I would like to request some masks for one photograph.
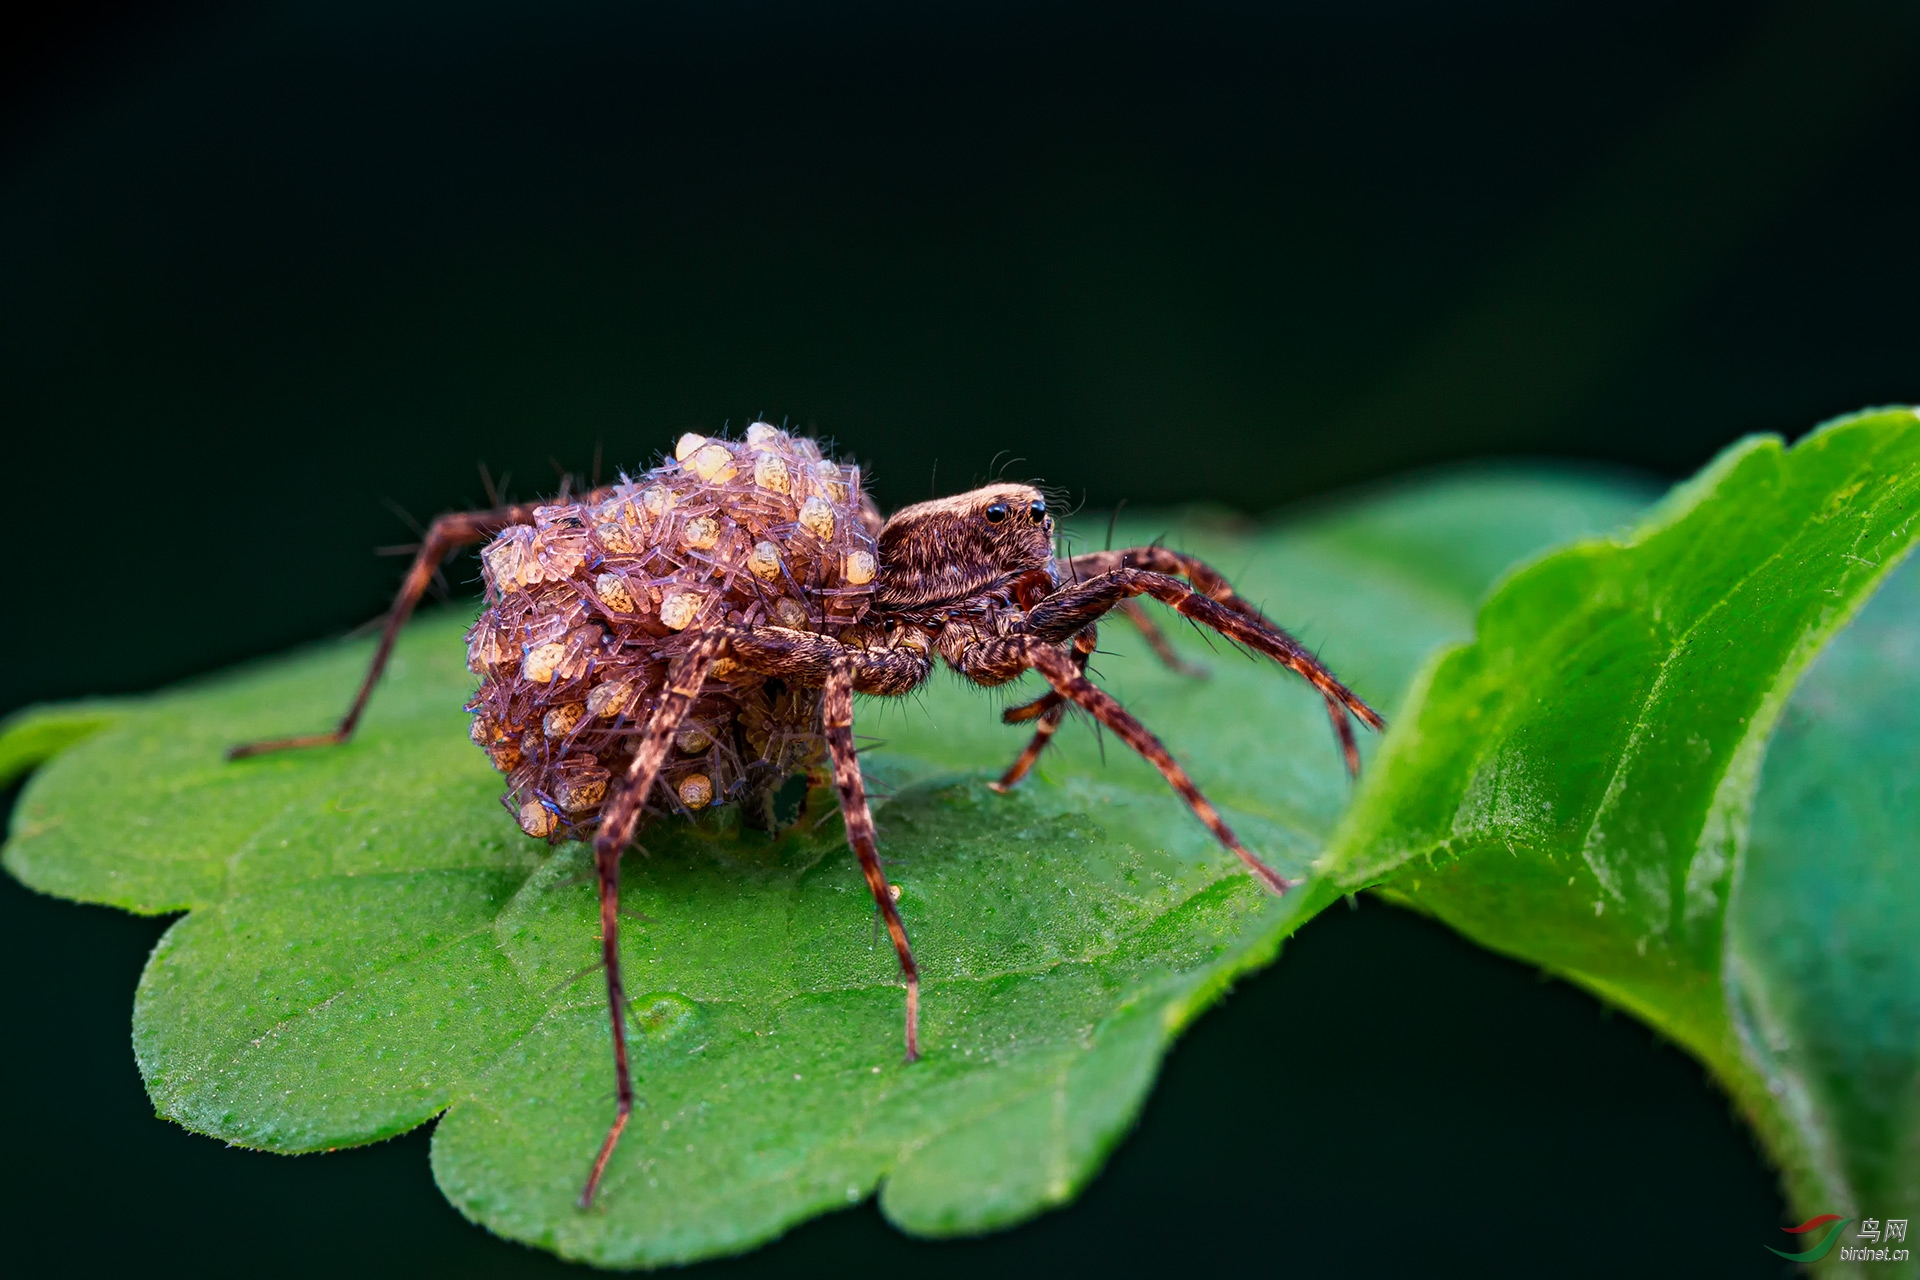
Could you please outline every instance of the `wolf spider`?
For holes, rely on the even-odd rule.
[[[1349,714],[1378,731],[1382,719],[1294,639],[1236,593],[1223,576],[1197,559],[1157,545],[1055,558],[1053,518],[1039,489],[1001,483],[902,509],[879,529],[871,605],[859,623],[813,631],[773,625],[694,625],[671,640],[664,678],[641,708],[639,745],[600,810],[593,842],[617,1088],[617,1109],[579,1200],[589,1207],[634,1105],[624,1029],[625,1005],[618,952],[619,862],[677,737],[708,681],[742,672],[819,692],[819,718],[847,836],[897,954],[906,990],[905,1049],[908,1062],[918,1059],[919,970],[882,866],[853,736],[853,695],[906,696],[930,677],[936,656],[977,686],[1000,686],[1033,669],[1051,686],[1041,697],[1003,712],[1004,722],[1034,724],[1033,737],[992,788],[1004,793],[1022,781],[1045,749],[1070,705],[1086,713],[1155,766],[1211,833],[1276,895],[1291,884],[1245,846],[1157,737],[1085,674],[1099,619],[1118,608],[1132,619],[1164,660],[1179,662],[1135,602],[1144,595],[1301,675],[1321,694],[1348,769],[1357,773],[1359,758]],[[234,757],[349,739],[405,621],[449,551],[536,521],[534,505],[444,516],[434,522],[388,616],[376,653],[351,709],[333,733],[239,746]]]

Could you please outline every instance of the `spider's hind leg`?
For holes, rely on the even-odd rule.
[[[503,506],[490,510],[440,515],[434,520],[385,619],[378,645],[353,703],[334,730],[326,733],[260,741],[233,746],[226,754],[232,760],[285,750],[344,743],[350,738],[389,659],[400,631],[450,553],[460,547],[487,541],[504,528],[533,523],[533,504]]]

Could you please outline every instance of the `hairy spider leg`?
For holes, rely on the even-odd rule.
[[[1037,641],[1029,646],[1028,655],[1032,664],[1059,692],[1089,712],[1155,767],[1214,836],[1276,894],[1284,894],[1292,884],[1244,846],[1186,772],[1154,734],[1107,693],[1090,682],[1060,650],[1051,644]]]
[[[1206,678],[1209,673],[1205,666],[1188,662],[1175,650],[1163,631],[1135,599],[1120,601],[1115,610],[1136,628],[1152,653],[1171,671],[1193,678]],[[1122,565],[1121,557],[1130,553],[1109,551],[1074,557],[1061,557],[1055,560],[1055,575],[1059,583],[1072,585],[1084,578]],[[1136,549],[1147,552],[1153,548]]]
[[[892,896],[878,852],[876,834],[852,735],[853,707],[857,659],[849,654],[834,661],[823,689],[822,710],[824,728],[849,844],[853,849],[895,949],[906,989],[905,1054],[908,1063],[918,1060],[919,972],[910,942]]]
[[[1276,633],[1286,633],[1236,592],[1226,577],[1199,559],[1158,545],[1118,550],[1109,550],[1062,558],[1055,563],[1059,580],[1071,586],[1118,568],[1147,568],[1173,576],[1185,576],[1204,594]],[[1197,679],[1209,677],[1208,667],[1187,661],[1174,648],[1164,632],[1134,597],[1125,597],[1113,608],[1137,629],[1152,652],[1170,671]],[[1017,723],[1035,719],[1064,702],[1063,696],[1051,691],[1028,703],[1008,709],[1003,715],[1004,723]],[[1337,718],[1334,729],[1351,764],[1353,756],[1345,751],[1350,731],[1344,732]],[[1013,784],[1004,777],[994,788],[1000,791]],[[1022,777],[1034,761],[1027,760]]]
[[[534,523],[534,504],[504,506],[484,511],[444,514],[434,519],[386,617],[378,645],[356,697],[337,727],[328,733],[281,738],[236,745],[228,750],[227,759],[235,760],[283,750],[345,743],[351,736],[388,661],[401,630],[448,555],[457,548],[486,541],[507,527]]]
[[[1086,553],[1060,561],[1061,581],[1075,584],[1118,568],[1145,569],[1188,580],[1201,594],[1278,633],[1283,630],[1237,592],[1223,574],[1198,558],[1158,545]],[[1198,678],[1207,674],[1206,668],[1185,663],[1135,599],[1123,599],[1116,608],[1140,629],[1150,648],[1172,669]]]
[[[1182,614],[1274,659],[1306,679],[1321,694],[1349,773],[1357,776],[1361,763],[1348,712],[1375,730],[1385,728],[1382,717],[1344,685],[1299,642],[1243,602],[1237,607],[1201,594],[1174,577],[1155,571],[1125,567],[1112,569],[1045,598],[1027,614],[1027,631],[1038,639],[1058,641],[1067,637],[1113,608],[1119,600],[1149,594]]]
[[[1025,778],[1051,741],[1062,721],[1066,699],[1050,694],[1024,707],[1010,709],[1003,718],[1016,724],[1020,721],[1010,719],[1014,713],[1036,708],[1034,718],[1038,721],[1033,736],[1000,778],[987,784],[990,789],[1000,794],[1008,794]]]
[[[1086,553],[1069,558],[1062,563],[1062,581],[1075,585],[1117,569],[1144,569],[1175,577],[1184,577],[1203,595],[1276,631],[1281,629],[1256,607],[1239,595],[1225,575],[1198,558],[1163,546],[1154,545]]]
[[[1067,699],[1057,691],[1051,690],[1025,705],[1008,708],[1002,715],[1003,723],[1018,723],[1038,719],[1034,736],[1000,779],[987,785],[998,794],[1007,794],[1025,778],[1051,741],[1063,719]],[[1097,635],[1094,627],[1088,626],[1074,638],[1073,658],[1076,668],[1083,673],[1097,645]]]
[[[1257,608],[1238,595],[1226,577],[1200,559],[1157,546],[1088,553],[1058,561],[1060,578],[1069,585],[1061,590],[1068,593],[1121,569],[1147,569],[1166,576],[1185,576],[1204,597],[1238,614],[1287,647],[1287,656],[1272,655],[1298,671],[1302,662],[1325,672],[1316,659]],[[1003,723],[1018,723],[1038,719],[1035,737],[999,781],[988,785],[1004,794],[1029,772],[1059,726],[1065,697],[1055,690],[1003,713]],[[1132,595],[1123,595],[1110,607],[1133,623],[1162,662],[1180,674],[1204,678],[1206,668],[1186,663]],[[1331,693],[1309,674],[1327,702],[1330,722],[1349,772],[1358,775],[1358,749],[1341,694]],[[1375,728],[1381,727],[1377,720],[1368,721]]]
[[[605,972],[616,1076],[617,1114],[604,1139],[579,1198],[581,1209],[590,1207],[608,1163],[630,1117],[634,1099],[625,1035],[625,1000],[618,949],[620,859],[633,838],[639,815],[679,730],[698,697],[708,673],[725,642],[720,634],[702,635],[670,665],[662,696],[647,724],[645,736],[614,797],[603,812],[593,845],[599,892],[603,968]]]
[[[1241,615],[1290,644],[1303,657],[1318,667],[1318,661],[1272,620],[1238,593],[1224,574],[1196,557],[1158,545],[1090,553],[1071,558],[1064,566],[1068,575],[1076,581],[1120,569],[1143,569],[1174,577],[1185,577],[1203,596]],[[1351,725],[1328,691],[1316,682],[1326,701],[1330,723],[1351,776],[1359,775],[1359,754]],[[1121,607],[1131,604],[1136,610],[1139,606],[1129,598]],[[1376,730],[1383,724],[1367,721]]]
[[[1165,634],[1135,599],[1125,599],[1115,609],[1136,628],[1149,648],[1163,664],[1175,673],[1197,679],[1204,679],[1210,674],[1206,666],[1188,662],[1174,648]]]
[[[847,835],[895,948],[907,993],[905,1036],[907,1062],[918,1060],[919,973],[909,940],[890,891],[879,856],[875,830],[852,735],[852,693],[903,696],[924,681],[930,670],[930,657],[923,647],[855,648],[829,636],[772,626],[753,628],[726,628],[703,637],[694,652],[708,653],[708,662],[721,655],[756,673],[822,689],[822,721]],[[638,804],[626,788],[603,815],[595,852],[599,853],[608,839],[619,839],[614,848],[624,848]],[[616,1038],[616,1063],[622,1085],[622,1108],[594,1170],[596,1182],[630,1109],[623,1042]],[[610,873],[602,863],[603,895],[607,890],[609,873],[617,876],[617,856]],[[672,729],[659,738],[659,758],[663,760]],[[593,1185],[591,1180],[581,1202],[590,1201]],[[699,689],[686,693],[689,708]],[[645,748],[634,764],[637,771],[645,758]],[[649,746],[657,731],[649,725]],[[610,968],[610,1001],[615,972]],[[664,703],[655,720],[667,712]],[[603,921],[608,918],[603,896]],[[620,836],[616,824],[627,827]]]
[[[1197,679],[1209,678],[1210,672],[1204,665],[1189,663],[1179,655],[1163,632],[1135,599],[1124,599],[1114,610],[1134,625],[1157,658],[1173,673]],[[1007,708],[1002,715],[1003,724],[1023,723],[1037,719],[1047,711],[1062,704],[1064,700],[1060,694],[1050,691],[1026,703]]]
[[[731,628],[724,632],[728,656],[750,671],[822,688],[822,721],[847,836],[895,948],[907,994],[905,1037],[907,1062],[918,1060],[919,977],[917,963],[886,879],[877,848],[877,838],[852,735],[854,693],[902,696],[925,681],[932,661],[924,646],[857,648],[827,636],[775,627],[749,629]]]

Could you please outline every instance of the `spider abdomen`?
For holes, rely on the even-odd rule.
[[[877,513],[862,491],[859,468],[826,460],[815,442],[757,422],[737,441],[684,435],[672,461],[572,502],[536,508],[533,525],[507,528],[482,550],[487,606],[468,634],[469,666],[482,680],[470,704],[473,737],[510,781],[503,800],[528,834],[556,839],[582,837],[592,829],[616,779],[627,769],[662,693],[669,665],[694,637],[718,627],[776,626],[837,636],[867,613],[875,586]],[[737,669],[722,658],[682,729],[650,801],[662,807],[688,810],[745,799],[821,759],[819,694]]]

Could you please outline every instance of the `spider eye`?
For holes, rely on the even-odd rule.
[[[1046,518],[1047,512],[1044,500],[1035,500],[1030,506],[1029,510],[1030,520],[1036,524],[1041,523]]]
[[[1009,514],[1009,507],[1003,502],[994,502],[985,508],[984,515],[988,522],[996,524],[1003,522]]]

